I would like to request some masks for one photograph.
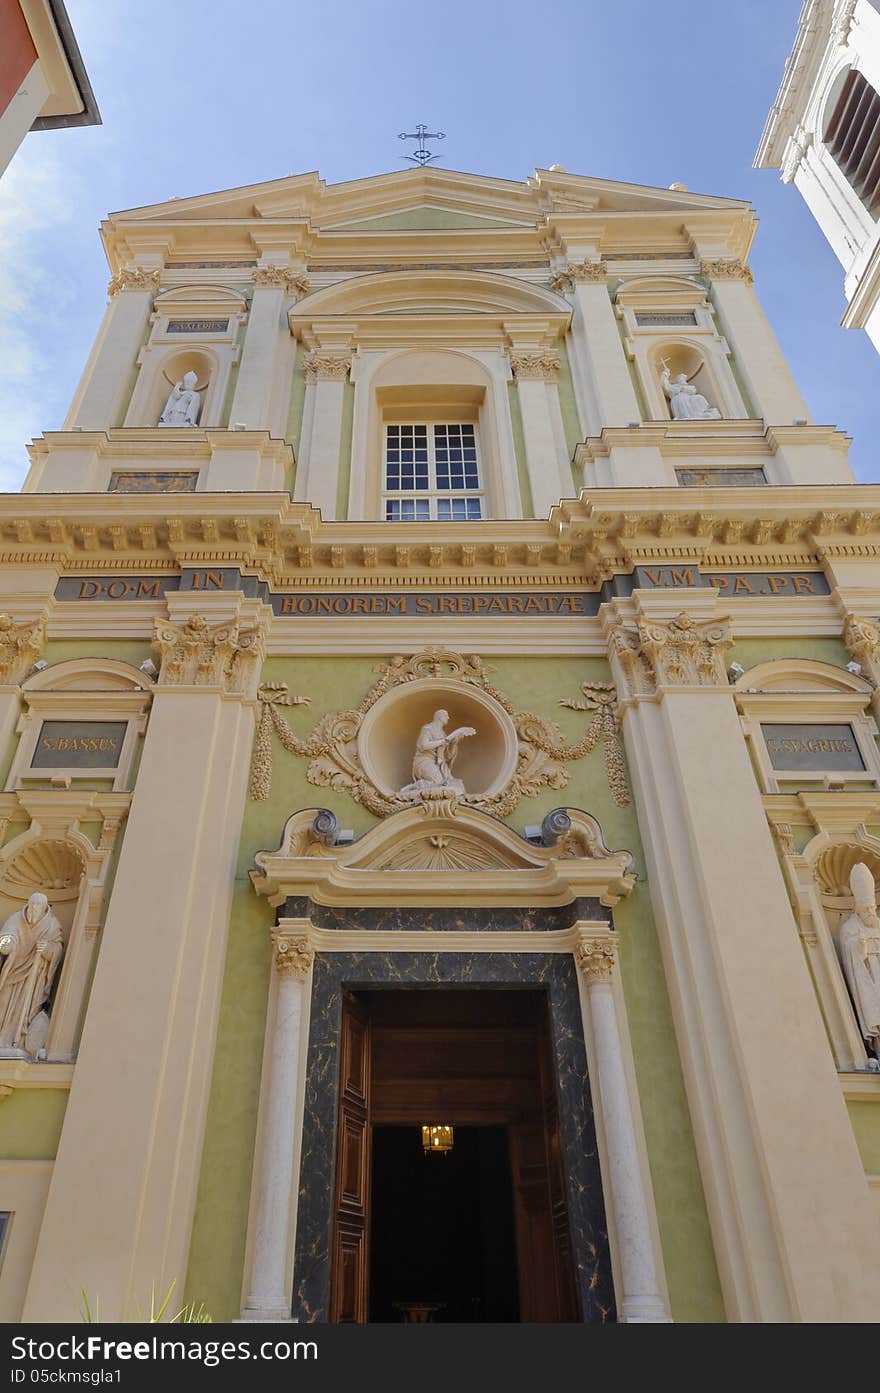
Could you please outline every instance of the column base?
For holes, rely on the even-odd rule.
[[[656,1297],[652,1296],[625,1298],[618,1315],[618,1323],[673,1323],[664,1303]]]
[[[254,1308],[243,1310],[238,1318],[234,1319],[232,1323],[300,1323],[291,1314],[289,1308]]]

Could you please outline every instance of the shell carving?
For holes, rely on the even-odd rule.
[[[815,869],[815,878],[821,894],[836,898],[851,898],[850,875],[854,866],[861,862],[868,866],[876,882],[880,881],[880,857],[865,847],[854,844],[842,843],[827,848],[819,857]]]
[[[78,850],[69,843],[50,840],[32,842],[15,856],[0,879],[0,891],[16,899],[26,899],[36,891],[42,891],[54,902],[73,899],[77,896],[84,869],[84,865]]]

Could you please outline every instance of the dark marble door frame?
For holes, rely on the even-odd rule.
[[[292,1304],[292,1317],[303,1322],[326,1322],[329,1299],[334,1151],[338,1100],[338,1053],[343,991],[382,987],[429,988],[446,985],[492,989],[534,987],[547,992],[578,1302],[583,1322],[615,1320],[610,1256],[577,976],[573,958],[569,953],[511,952],[321,952],[315,954],[306,1076]],[[424,927],[416,911],[408,928]]]

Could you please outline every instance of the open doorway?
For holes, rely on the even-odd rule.
[[[365,1322],[467,1322],[572,1321],[578,1319],[546,997],[543,991],[427,988],[347,992],[344,1002],[334,1204],[331,1320]],[[451,1128],[451,1150],[425,1153],[422,1129],[427,1124]]]
[[[370,1322],[516,1322],[519,1317],[514,1208],[507,1129],[499,1126],[455,1127],[452,1151],[433,1154],[424,1150],[420,1127],[373,1127],[369,1314]]]

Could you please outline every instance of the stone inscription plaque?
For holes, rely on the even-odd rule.
[[[457,592],[318,591],[274,592],[256,575],[243,575],[237,567],[185,567],[179,576],[122,575],[110,576],[64,576],[56,583],[55,598],[60,601],[158,601],[168,591],[213,593],[241,591],[247,597],[263,599],[279,616],[314,617],[381,616],[594,617],[603,603],[615,597],[628,596],[636,589],[684,589],[716,587],[722,596],[736,598],[761,597],[803,598],[830,594],[827,579],[821,571],[781,572],[723,571],[702,573],[695,564],[681,564],[636,567],[632,573],[616,575],[598,590],[488,591],[463,589]]]
[[[171,492],[176,493],[195,492],[198,480],[198,471],[180,471],[163,470],[159,471],[114,471],[111,476],[108,492],[118,493],[140,493]]]
[[[826,770],[830,771],[863,770],[865,766],[851,726],[847,724],[767,724],[761,726],[773,770],[809,771]]]
[[[118,767],[128,722],[76,721],[51,720],[43,722],[31,762],[31,768],[85,768],[106,769]]]
[[[768,483],[763,468],[753,468],[739,469],[710,467],[702,469],[676,469],[676,476],[680,485],[688,487],[740,487],[763,486]]]
[[[170,321],[167,327],[167,333],[219,333],[228,331],[229,319],[182,319]]]
[[[817,571],[792,572],[712,571],[701,572],[697,566],[684,564],[677,566],[662,565],[654,567],[637,566],[634,573],[635,587],[648,589],[663,588],[683,589],[714,587],[725,597],[772,596],[792,597],[821,596],[830,594],[830,589],[824,573]]]

